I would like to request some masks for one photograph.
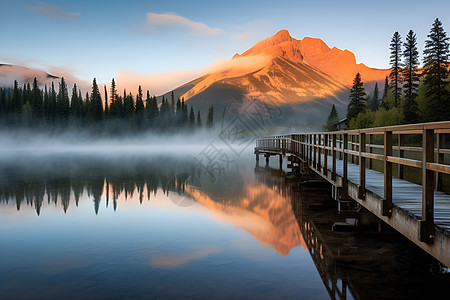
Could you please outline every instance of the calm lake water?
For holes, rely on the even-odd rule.
[[[272,158],[267,168],[262,160],[258,168],[251,150],[239,154],[220,152],[204,148],[184,156],[158,153],[99,151],[95,154],[74,152],[32,153],[25,151],[2,153],[0,164],[0,299],[172,299],[176,298],[261,299],[293,298],[298,299],[428,299],[447,292],[450,280],[445,268],[394,232],[387,230],[381,233],[371,228],[365,228],[355,232],[331,232],[333,222],[345,221],[346,214],[339,213],[328,189],[303,186],[292,180],[286,180],[284,171],[278,170],[278,158]]]

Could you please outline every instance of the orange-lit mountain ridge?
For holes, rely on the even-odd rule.
[[[374,82],[378,82],[381,89],[385,77],[390,70],[373,69],[361,64],[356,63],[355,55],[351,51],[335,48],[329,48],[321,39],[304,37],[301,41],[291,37],[287,30],[281,30],[273,36],[259,42],[242,54],[236,54],[228,63],[221,66],[214,71],[183,86],[183,92],[178,94],[188,100],[189,104],[200,108],[211,105],[219,106],[219,111],[227,107],[241,105],[247,100],[260,101],[287,108],[286,112],[294,112],[297,117],[313,120],[324,119],[330,110],[331,104],[335,104],[341,112],[345,110],[348,102],[348,92],[356,72],[360,72],[368,93],[372,92]]]

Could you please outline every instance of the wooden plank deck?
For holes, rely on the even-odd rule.
[[[405,210],[418,217],[422,217],[422,186],[411,182],[393,177],[393,204]],[[435,225],[447,231],[450,231],[450,195],[443,192],[434,190],[434,219]],[[383,173],[370,169],[366,168],[366,189],[379,196],[384,198],[384,177]],[[348,181],[358,185],[359,181],[359,165],[348,162]],[[336,173],[341,176],[343,175],[343,161],[338,159],[337,158],[336,169]],[[330,166],[332,165],[332,156],[327,156],[327,169],[331,172]],[[322,153],[321,157],[322,167],[324,163],[324,156]]]

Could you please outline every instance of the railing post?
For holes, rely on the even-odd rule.
[[[346,193],[348,193],[348,155],[346,152],[346,151],[348,147],[348,134],[345,133],[343,136],[343,184],[345,192]]]
[[[314,134],[313,137],[313,167],[316,168],[316,134]]]
[[[320,147],[321,145],[321,139],[322,135],[320,134],[318,134],[317,141],[317,169],[320,173],[321,169],[321,155],[322,151]]]
[[[434,240],[434,195],[433,186],[434,180],[433,171],[427,169],[427,163],[434,161],[434,129],[423,129],[423,141],[422,150],[423,154],[422,163],[422,219],[420,222],[420,240],[429,244],[432,244]]]
[[[313,160],[312,157],[312,152],[313,154],[312,147],[312,136],[310,133],[308,136],[308,142],[309,152],[309,156],[308,161],[309,159],[309,165],[312,165]]]
[[[373,153],[372,147],[373,141],[373,136],[371,133],[369,136],[369,153]],[[369,158],[369,168],[371,169],[373,168],[372,164],[372,160],[373,159]]]
[[[335,181],[336,181],[336,146],[336,134],[332,134],[332,165],[332,180]]]
[[[390,217],[392,214],[392,163],[388,161],[388,156],[392,156],[392,131],[385,131],[384,134],[384,197],[382,205],[382,215]]]
[[[324,156],[323,171],[323,175],[327,176],[328,166],[327,160],[328,154],[328,150],[325,148],[328,147],[328,140],[329,136],[328,134],[324,134]]]
[[[366,150],[366,134],[364,133],[360,133],[359,136],[359,184],[358,197],[361,199],[365,199],[365,188],[366,184],[365,175],[366,174],[365,170],[366,164],[366,160],[364,156],[363,158],[363,154]]]
[[[305,145],[303,144],[305,141],[305,135],[303,135],[300,137],[300,141],[302,142],[301,146],[302,152],[302,157],[304,161],[305,159]]]
[[[442,133],[437,133],[437,163],[442,164],[444,163],[444,155],[443,153],[439,153],[441,149],[442,149],[446,146],[444,145],[445,141],[444,134]],[[442,173],[438,172],[436,172],[436,178],[435,189],[438,190],[442,190]]]
[[[398,137],[399,157],[402,158],[404,157],[404,150],[400,149],[404,146],[404,135],[400,134],[399,133]],[[404,167],[402,164],[398,164],[398,177],[399,179],[403,179],[404,175]]]

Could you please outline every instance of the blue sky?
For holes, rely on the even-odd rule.
[[[0,62],[40,68],[53,73],[70,73],[83,80],[91,81],[94,76],[100,82],[109,82],[120,74],[153,75],[164,73],[160,78],[178,84],[175,79],[179,77],[181,81],[191,76],[196,76],[206,67],[221,59],[229,59],[236,53],[242,53],[258,41],[274,34],[281,29],[287,29],[294,38],[300,39],[306,36],[321,38],[331,47],[351,50],[356,56],[357,62],[362,62],[371,67],[389,68],[389,42],[394,32],[399,31],[403,38],[410,29],[416,31],[420,53],[434,19],[438,16],[448,32],[450,25],[450,1],[302,1],[169,1],[165,0],[155,1],[130,0],[126,1],[62,1],[0,0],[0,28],[2,39],[0,51]]]

